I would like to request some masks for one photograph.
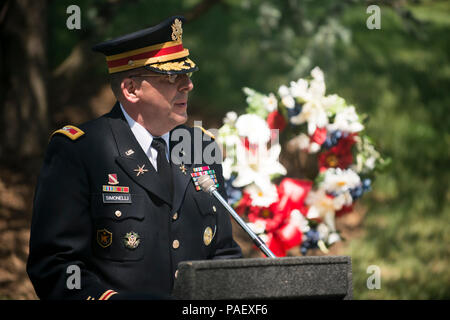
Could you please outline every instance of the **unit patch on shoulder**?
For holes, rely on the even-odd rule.
[[[74,126],[70,125],[66,125],[61,129],[57,130],[52,133],[51,137],[56,134],[62,134],[68,137],[73,140],[75,140],[79,138],[80,136],[84,135],[84,132],[80,129]]]

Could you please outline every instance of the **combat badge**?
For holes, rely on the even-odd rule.
[[[100,229],[102,230],[97,230],[97,242],[101,247],[105,248],[111,245],[112,241],[112,233],[105,229]]]
[[[139,246],[140,242],[140,236],[135,232],[132,231],[128,233],[127,232],[123,239],[123,242],[126,248],[133,250],[137,248]]]

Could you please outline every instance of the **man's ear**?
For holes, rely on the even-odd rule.
[[[124,97],[129,101],[133,103],[135,103],[140,99],[137,95],[137,91],[136,82],[135,82],[130,78],[124,78],[121,83],[121,90]]]

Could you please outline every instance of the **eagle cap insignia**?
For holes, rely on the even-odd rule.
[[[182,22],[178,19],[179,18],[175,19],[173,24],[171,25],[172,29],[172,33],[171,37],[173,41],[181,41],[182,39],[182,31],[183,33],[182,26]]]

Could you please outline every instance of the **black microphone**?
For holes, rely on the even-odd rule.
[[[277,258],[266,245],[248,226],[242,219],[220,194],[217,189],[213,180],[209,175],[201,175],[197,181],[203,191],[204,191],[215,196],[227,210],[235,220],[247,233],[251,238],[257,247],[268,257],[273,258]]]

